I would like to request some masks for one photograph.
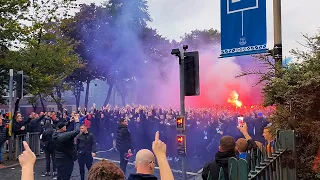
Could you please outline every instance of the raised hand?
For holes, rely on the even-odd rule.
[[[27,167],[31,167],[31,166],[33,167],[35,163],[36,159],[36,156],[35,155],[30,148],[27,142],[25,141],[23,141],[24,149],[25,149],[19,157],[18,159],[19,159],[20,164],[22,168]]]
[[[157,157],[160,156],[164,156],[162,155],[166,156],[166,144],[160,140],[159,135],[160,137],[159,132],[158,130],[155,134],[155,139],[152,144],[152,148],[154,153]]]

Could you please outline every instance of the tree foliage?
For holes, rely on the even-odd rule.
[[[9,52],[5,65],[12,68],[22,70],[30,77],[30,93],[33,94],[43,93],[48,94],[52,92],[52,88],[60,84],[69,74],[73,72],[74,68],[79,67],[78,57],[73,51],[73,45],[68,44],[68,42],[63,40],[58,40],[54,43],[46,44],[40,44],[39,46],[35,46],[29,45],[19,51],[13,51]]]
[[[0,61],[4,61],[5,55],[9,50],[9,48],[13,47],[24,35],[26,31],[25,27],[21,24],[21,20],[24,20],[26,11],[30,4],[28,0],[16,0],[14,1],[0,1]],[[0,104],[7,103],[3,97],[8,89],[9,75],[9,70],[2,66],[0,66]]]
[[[106,103],[109,101],[110,95],[114,86],[123,88],[116,88],[122,95],[126,94],[125,90],[132,84],[130,80],[134,79],[138,79],[144,75],[143,69],[152,63],[159,67],[164,63],[165,54],[171,55],[167,51],[169,43],[166,39],[157,34],[156,30],[147,27],[147,22],[151,21],[146,1],[142,0],[127,1],[119,0],[107,1],[103,6],[96,6],[95,4],[87,5],[81,5],[80,11],[72,18],[66,19],[62,25],[62,30],[64,34],[75,41],[79,42],[79,46],[76,48],[76,52],[80,55],[83,61],[86,65],[82,71],[82,75],[73,74],[74,80],[88,83],[95,78],[106,80],[109,86],[109,92],[107,96]]]
[[[29,0],[16,0],[12,1],[0,1],[0,43],[1,57],[3,54],[7,49],[7,48],[12,46],[12,43],[20,39],[24,32],[23,24],[22,26],[21,20],[24,20],[25,18],[24,16],[28,7],[30,6]]]
[[[40,42],[45,39],[47,42],[44,43],[52,42],[52,39],[48,41],[47,37],[43,36],[52,36],[52,32],[47,31],[52,29],[47,27],[52,26],[57,26],[61,18],[68,17],[71,8],[77,7],[72,0],[36,0],[32,1],[26,0],[15,0],[13,1],[0,1],[1,10],[0,25],[1,25],[0,36],[0,64],[2,65],[0,69],[0,103],[4,103],[4,99],[3,96],[8,88],[8,81],[9,83],[8,73],[9,69],[13,69],[16,71],[23,70],[27,73],[34,73],[30,75],[34,76],[37,72],[31,69],[38,69],[34,66],[45,63],[41,57],[34,57],[40,55],[44,52],[36,52],[37,50],[41,51],[45,48],[47,50],[62,42],[59,42],[52,46],[44,45],[40,47]],[[30,88],[31,92],[35,93],[39,91],[34,88],[37,86],[42,90],[41,84],[39,85],[34,84],[33,88]],[[48,53],[58,50],[54,48]],[[22,64],[18,64],[23,60],[24,60]],[[17,61],[13,61],[13,59],[17,59]],[[41,60],[36,62],[35,60],[39,60],[40,58]],[[30,55],[30,58],[25,56]],[[35,80],[30,82],[35,83]],[[28,58],[29,62],[26,61]],[[68,49],[69,45],[66,49]]]
[[[212,49],[219,45],[220,41],[220,34],[217,30],[213,29],[209,29],[207,30],[195,30],[185,34],[182,38],[181,43],[183,45],[185,44],[189,46],[190,48],[198,50],[202,48],[207,48],[209,45]]]
[[[290,64],[288,68],[283,68],[281,78],[269,78],[263,90],[264,94],[264,105],[276,105],[277,107],[276,113],[271,118],[273,124],[276,129],[294,129],[298,135],[296,144],[298,161],[298,179],[314,179],[315,175],[312,169],[314,158],[320,145],[320,118],[320,108],[319,104],[320,100],[320,57],[319,34],[318,36],[309,38],[307,36],[307,47],[309,47],[309,51],[305,51],[293,50],[292,52],[301,63]]]

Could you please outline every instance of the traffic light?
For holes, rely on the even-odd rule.
[[[25,75],[24,75],[23,71],[18,71],[17,74],[16,83],[16,87],[15,85],[16,90],[17,98],[21,99],[25,96],[23,95],[27,95],[29,92],[27,91],[27,87],[29,87],[29,83],[28,85],[29,80],[29,76]]]
[[[181,155],[185,155],[186,153],[186,135],[178,134],[177,137],[177,146],[178,154]]]
[[[184,72],[185,78],[184,76],[185,86],[185,96],[195,96],[200,95],[199,76],[199,55],[198,51],[193,51],[195,52],[187,52],[185,53],[184,62]]]
[[[185,117],[181,116],[180,116],[178,117],[177,117],[176,121],[176,125],[177,131],[185,131],[185,123],[186,125],[185,121]]]
[[[16,85],[16,94],[18,99],[22,99],[23,95],[23,71],[19,71],[17,72]]]

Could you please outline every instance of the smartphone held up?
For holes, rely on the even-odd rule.
[[[238,122],[238,126],[240,127],[244,127],[243,126],[245,122],[244,121],[244,117],[242,116],[238,116],[237,118]]]

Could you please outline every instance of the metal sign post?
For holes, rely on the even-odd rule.
[[[262,53],[266,53],[267,51],[266,45],[267,39],[266,8],[266,0],[221,0],[221,58],[229,57]]]

